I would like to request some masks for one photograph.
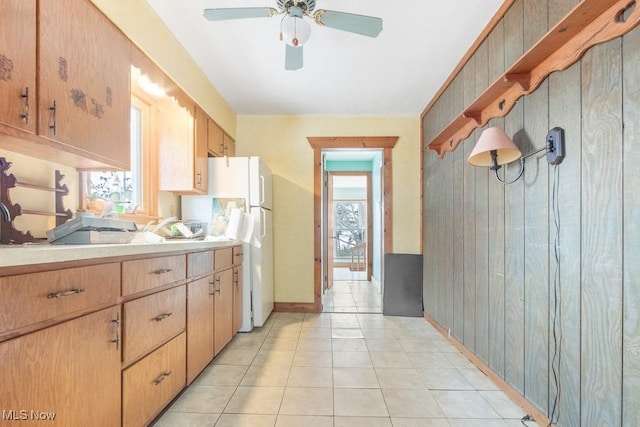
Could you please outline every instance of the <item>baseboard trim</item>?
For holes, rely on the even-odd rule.
[[[290,312],[309,313],[313,313],[317,312],[316,308],[314,303],[275,303],[273,312]]]
[[[423,316],[430,324],[436,328],[441,335],[451,343],[495,384],[515,402],[521,406],[528,414],[532,416],[538,425],[543,426],[551,425],[549,420],[546,415],[530,402],[516,390],[506,382],[479,358],[468,349],[459,341],[448,333],[443,327],[424,311]]]

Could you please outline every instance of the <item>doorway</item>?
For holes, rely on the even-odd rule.
[[[328,256],[327,232],[328,226],[327,214],[325,209],[328,189],[325,168],[326,154],[337,152],[345,153],[372,150],[379,154],[379,164],[372,171],[372,189],[378,184],[379,190],[379,200],[372,203],[373,211],[373,224],[380,224],[377,233],[374,226],[372,241],[372,280],[381,283],[383,272],[382,260],[384,252],[392,252],[392,150],[399,137],[307,137],[309,142],[314,151],[314,253],[314,295],[313,312],[323,312],[323,296],[328,278],[327,262]],[[379,218],[376,222],[376,214]],[[379,260],[378,266],[375,260]],[[377,191],[373,190],[374,196]]]
[[[339,280],[371,280],[372,260],[372,199],[371,172],[339,172],[327,171],[327,217],[328,221],[327,236],[328,255],[327,260],[327,269],[330,273],[330,279]],[[344,270],[349,270],[350,275],[343,274],[335,275]],[[332,287],[332,280],[328,280],[327,289]]]
[[[322,207],[322,245],[323,249],[322,266],[322,312],[332,312],[382,313],[381,273],[382,269],[383,237],[383,188],[384,180],[383,170],[384,152],[380,149],[328,149],[322,151],[322,174],[324,183],[321,203]]]
[[[324,235],[324,242],[327,248],[326,265],[327,279],[324,283],[323,296],[323,312],[357,312],[378,313],[382,312],[381,301],[381,291],[379,282],[372,280],[373,260],[373,245],[380,245],[379,238],[375,243],[372,237],[374,226],[372,207],[374,200],[372,192],[372,174],[370,170],[380,164],[381,152],[368,151],[348,154],[349,161],[345,160],[345,153],[327,153],[325,157],[326,195],[324,202],[327,226]],[[359,171],[343,171],[350,168],[357,169]],[[376,194],[375,200],[380,200],[380,195]],[[376,189],[380,192],[381,185],[377,185]],[[376,229],[381,228],[378,222]],[[376,218],[379,223],[380,216]]]

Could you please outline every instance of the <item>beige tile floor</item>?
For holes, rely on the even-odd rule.
[[[326,291],[323,297],[323,311],[328,312],[371,313],[382,313],[382,299],[381,290],[378,283],[366,281],[366,273],[355,271],[353,272],[346,268],[334,268],[333,276],[334,280],[334,284],[330,289]]]
[[[422,318],[391,317],[380,314],[342,313],[303,314],[295,313],[273,313],[264,327],[236,335],[230,344],[213,361],[188,389],[184,391],[155,423],[156,427],[241,426],[377,427],[382,426],[481,427],[522,426],[520,419],[525,413]]]

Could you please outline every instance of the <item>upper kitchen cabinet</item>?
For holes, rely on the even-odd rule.
[[[55,1],[39,1],[38,12],[39,25],[38,38],[38,70],[39,76],[38,99],[38,133],[45,138],[59,143],[90,158],[94,158],[128,171],[130,164],[130,43],[126,37],[87,0],[68,0],[63,2]]]
[[[154,105],[154,112],[157,134],[159,166],[158,172],[159,178],[159,190],[179,193],[195,191],[196,173],[194,167],[195,150],[194,143],[194,126],[195,104],[184,100],[180,102],[170,97],[165,97],[158,100]]]
[[[224,136],[224,155],[231,157],[235,157],[235,141],[229,136],[225,133]]]
[[[36,91],[36,0],[1,0],[0,5],[0,91],[2,95],[0,99],[0,123],[34,133],[36,129],[36,118],[34,114],[36,105],[35,99]]]
[[[139,48],[132,48],[132,91],[142,96],[151,106],[152,116],[153,139],[157,141],[158,153],[158,176],[159,190],[183,194],[206,194],[208,183],[207,123],[209,119],[205,112],[154,63]]]
[[[213,120],[209,119],[208,124],[208,151],[215,157],[231,156],[231,157],[235,156],[235,143],[232,138],[227,135]]]
[[[194,187],[198,192],[206,193],[208,189],[208,125],[209,119],[205,111],[196,105],[194,145],[194,165],[195,171],[194,178]]]

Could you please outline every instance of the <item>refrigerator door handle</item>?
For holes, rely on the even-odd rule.
[[[260,175],[260,183],[261,187],[260,196],[260,206],[264,206],[265,198],[265,179],[263,175]]]
[[[262,209],[260,210],[261,214],[261,242],[263,239],[266,235],[266,213],[264,209]]]

